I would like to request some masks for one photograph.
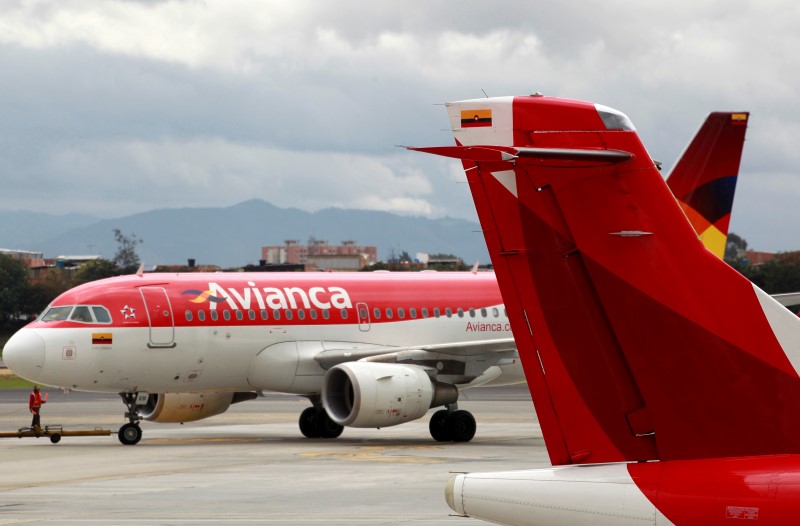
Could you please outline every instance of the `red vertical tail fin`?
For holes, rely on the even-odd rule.
[[[722,259],[724,255],[739,168],[749,116],[749,112],[714,112],[709,115],[672,170],[666,181],[698,234],[708,249]]]
[[[685,459],[795,452],[800,446],[800,419],[793,417],[800,407],[800,321],[705,249],[647,154],[627,116],[614,110],[589,103],[541,97],[523,97],[456,102],[447,106],[459,146],[423,150],[459,158],[463,161],[553,464],[652,459]],[[471,127],[461,125],[470,114],[480,115],[486,125]]]

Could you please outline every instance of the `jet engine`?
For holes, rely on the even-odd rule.
[[[458,391],[455,386],[431,380],[425,369],[419,366],[368,362],[347,362],[332,367],[326,374],[323,382],[322,399],[326,412],[333,421],[344,426],[367,428],[375,428],[393,426],[421,418],[432,407],[457,402]]]
[[[179,423],[195,421],[224,413],[231,404],[256,398],[257,394],[253,392],[191,392],[189,393],[172,393],[150,394],[146,404],[138,407],[139,414],[144,420],[165,423]]]

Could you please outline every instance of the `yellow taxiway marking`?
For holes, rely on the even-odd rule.
[[[152,438],[143,440],[143,442],[152,443],[250,443],[263,441],[262,439],[256,438],[210,438]]]
[[[436,458],[413,456],[386,456],[383,454],[411,450],[435,450],[442,449],[438,446],[367,446],[359,447],[357,451],[335,452],[322,452],[300,453],[298,456],[310,458],[333,458],[356,461],[369,462],[404,463],[442,463],[444,460]]]

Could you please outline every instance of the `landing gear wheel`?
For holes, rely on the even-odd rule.
[[[120,427],[118,434],[119,441],[124,445],[135,445],[142,439],[142,430],[136,423],[129,423]]]
[[[450,414],[447,420],[447,426],[452,434],[452,440],[456,442],[470,442],[476,433],[476,420],[470,412],[463,410],[456,410]]]
[[[302,412],[299,421],[299,426],[302,434],[308,438],[337,438],[343,431],[343,426],[336,423],[331,419],[323,408],[309,407]]]
[[[320,432],[317,425],[317,409],[313,407],[309,407],[302,412],[299,419],[299,427],[302,434],[308,438],[320,438]]]
[[[342,433],[344,428],[332,420],[324,409],[319,409],[317,416],[317,429],[321,438],[338,438]]]
[[[50,435],[50,439],[51,443],[56,444],[61,440],[61,435],[57,433],[53,433],[55,434]]]
[[[435,412],[432,416],[429,423],[429,430],[432,437],[439,442],[447,442],[452,441],[452,431],[448,423],[448,418],[451,414],[445,409],[443,409]]]

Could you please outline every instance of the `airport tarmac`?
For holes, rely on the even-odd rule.
[[[444,500],[444,487],[452,472],[523,469],[550,465],[526,386],[469,390],[458,406],[473,412],[479,425],[472,443],[435,443],[428,434],[428,418],[381,430],[347,428],[339,439],[305,439],[296,425],[301,411],[308,406],[307,400],[295,396],[269,395],[254,401],[234,405],[225,414],[185,425],[142,422],[144,437],[137,446],[122,446],[115,435],[108,437],[65,437],[55,446],[46,438],[0,439],[0,525],[60,524],[147,525],[235,524],[352,525],[432,525],[485,524],[476,520],[452,516]],[[52,391],[42,413],[42,424],[60,424],[69,429],[91,429],[97,425],[116,431],[123,422],[123,406],[118,396]],[[27,390],[0,390],[0,432],[30,425]]]

